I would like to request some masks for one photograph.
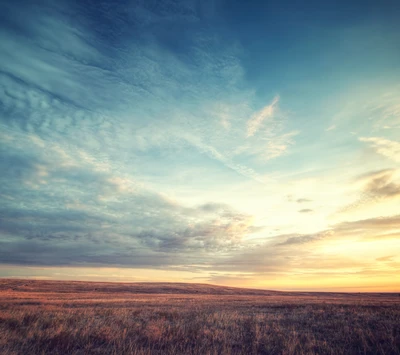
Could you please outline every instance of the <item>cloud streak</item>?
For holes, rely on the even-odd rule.
[[[397,169],[382,169],[384,170],[372,171],[358,176],[355,180],[355,185],[358,191],[360,191],[358,199],[354,202],[340,209],[338,213],[342,213],[354,210],[366,206],[396,199],[400,196],[400,183],[397,182],[399,173]]]
[[[273,117],[277,108],[277,106],[279,102],[280,97],[279,96],[275,96],[272,102],[254,115],[248,122],[247,127],[247,137],[251,137],[255,135],[264,121],[269,119]]]
[[[400,143],[398,142],[387,139],[380,137],[360,137],[360,141],[368,143],[377,153],[390,159],[396,162],[400,162]]]

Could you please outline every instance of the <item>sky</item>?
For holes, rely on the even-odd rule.
[[[0,3],[0,277],[130,282],[138,281],[196,282],[279,290],[360,291],[400,291],[400,2],[396,0],[368,1],[309,1],[163,0],[107,1],[13,0]]]

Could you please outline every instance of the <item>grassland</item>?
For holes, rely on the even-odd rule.
[[[206,285],[170,284],[129,284],[9,280],[0,280],[0,354],[336,354],[400,354],[400,298],[397,294],[290,293],[230,288]]]

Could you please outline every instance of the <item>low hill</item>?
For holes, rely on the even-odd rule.
[[[221,286],[207,284],[191,283],[150,283],[145,282],[139,283],[96,282],[72,281],[29,280],[11,279],[0,279],[0,290],[11,290],[21,292],[43,292],[72,293],[87,292],[110,293],[156,294],[193,294],[216,295],[241,295],[268,296],[281,294],[285,294],[284,292]]]

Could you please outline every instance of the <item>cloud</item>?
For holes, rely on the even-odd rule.
[[[312,200],[305,198],[300,198],[295,201],[298,203],[305,203],[312,202]]]
[[[281,125],[271,127],[266,131],[256,137],[255,136],[249,144],[245,142],[234,149],[233,155],[248,160],[253,160],[263,164],[267,161],[275,159],[288,153],[290,148],[295,142],[293,138],[299,134],[299,131],[284,132],[283,123],[279,124]]]
[[[398,198],[400,195],[400,183],[397,182],[399,174],[399,171],[395,169],[382,169],[384,170],[373,171],[357,176],[355,180],[355,187],[360,193],[356,201],[340,209],[337,213],[342,213],[356,209],[366,205],[382,202],[392,199]]]
[[[174,231],[168,232],[164,230],[157,230],[153,229],[145,230],[136,236],[146,245],[157,251],[165,252],[176,251],[183,252],[194,251],[201,252],[208,251],[213,252],[230,251],[240,247],[243,237],[251,234],[258,229],[253,227],[253,217],[233,212],[227,213],[225,212],[207,220],[195,223],[188,223],[185,228],[178,228]]]
[[[251,179],[260,183],[264,183],[265,182],[262,176],[260,176],[257,172],[250,168],[241,164],[236,163],[230,158],[226,156],[220,152],[215,148],[202,142],[199,138],[195,137],[187,136],[186,134],[185,140],[190,144],[197,148],[201,152],[205,154],[211,158],[216,160],[223,164],[226,167],[234,171],[243,176]]]
[[[223,210],[196,208],[189,208],[167,202],[157,195],[142,194],[129,197],[125,203],[109,201],[108,214],[98,210],[95,202],[87,202],[85,210],[76,205],[66,208],[61,206],[48,211],[42,209],[38,211],[32,208],[18,209],[7,206],[0,210],[1,219],[0,256],[2,263],[44,265],[72,265],[84,262],[88,264],[110,264],[131,266],[140,265],[147,256],[147,260],[142,266],[151,265],[156,267],[163,260],[164,265],[170,266],[204,259],[215,253],[230,252],[243,247],[243,238],[259,230],[253,224],[253,217],[233,211],[226,206]]]
[[[317,241],[322,239],[327,238],[333,235],[335,231],[329,230],[328,231],[324,231],[309,235],[303,235],[291,236],[284,241],[277,244],[277,246],[295,245],[298,244],[305,244]],[[285,236],[280,236],[279,239],[283,239],[281,238]]]
[[[376,99],[371,102],[367,107],[368,112],[367,113],[368,118],[374,118],[374,122],[373,129],[376,131],[380,131],[384,129],[400,128],[400,111],[399,92],[400,87],[398,85],[393,87],[386,91],[383,95],[377,95]]]
[[[93,162],[84,154],[82,160],[74,159],[74,165],[65,165],[63,159],[53,160],[52,155],[40,154],[35,149],[36,143],[30,140],[32,156],[10,148],[4,151],[0,167],[7,173],[2,175],[0,189],[2,204],[0,211],[0,239],[1,249],[0,258],[3,263],[42,265],[73,265],[77,263],[149,266],[170,265],[189,262],[194,258],[193,253],[197,254],[199,261],[210,253],[230,252],[242,247],[242,239],[260,230],[253,225],[254,217],[234,210],[229,205],[211,202],[195,207],[187,207],[156,192],[129,177],[119,175],[112,169],[99,168],[97,161]]]
[[[199,206],[198,209],[206,212],[213,213],[221,211],[224,211],[230,208],[227,205],[218,203],[208,203]]]
[[[380,137],[362,137],[358,139],[363,142],[367,142],[377,153],[386,157],[396,162],[400,162],[400,143],[395,141],[391,141],[391,140]]]
[[[293,137],[300,133],[297,131],[294,131],[286,133],[277,136],[273,138],[267,139],[267,143],[265,147],[265,152],[263,156],[265,160],[273,159],[285,154],[290,146],[294,144]]]
[[[396,256],[394,255],[387,255],[387,256],[376,258],[377,261],[384,262],[388,262],[392,261],[392,259]]]
[[[336,102],[332,108],[333,116],[332,124],[339,128],[346,129],[348,133],[353,131],[360,132],[364,135],[373,133],[376,134],[387,134],[389,129],[395,129],[400,128],[400,87],[395,80],[391,82],[387,81],[382,82],[377,81],[372,85],[368,87],[358,87],[355,96],[352,88],[347,94],[343,96],[343,100]]]
[[[75,263],[169,266],[224,252],[228,253],[242,247],[243,239],[259,230],[253,224],[253,217],[235,210],[229,206],[206,201],[199,207],[189,207],[169,197],[175,170],[181,174],[204,163],[204,171],[215,169],[216,161],[220,166],[209,175],[221,180],[231,173],[262,183],[263,179],[251,166],[235,160],[230,153],[244,137],[243,130],[255,101],[254,91],[241,88],[244,72],[239,59],[240,45],[215,32],[208,24],[218,15],[204,1],[200,7],[191,3],[165,1],[155,7],[146,3],[128,4],[123,2],[111,7],[102,2],[93,7],[86,3],[37,1],[34,6],[27,1],[5,4],[7,11],[1,13],[0,56],[0,136],[1,140],[0,179],[1,218],[0,260],[4,263],[71,265]]]
[[[363,178],[366,182],[364,188],[365,193],[371,196],[381,198],[390,198],[400,196],[400,183],[396,183],[393,181],[396,177],[396,170],[392,169],[388,169],[370,173],[366,177],[364,174]]]
[[[272,102],[257,113],[248,121],[247,126],[247,137],[252,137],[259,129],[262,123],[272,117],[273,117],[274,114],[279,101],[279,96],[275,96]]]
[[[397,239],[400,235],[400,215],[390,216],[343,222],[332,225],[329,229],[310,234],[293,234],[275,235],[270,237],[262,243],[253,244],[244,249],[240,249],[235,253],[226,257],[210,261],[212,270],[231,273],[240,272],[256,279],[280,276],[291,274],[312,276],[335,275],[339,276],[348,275],[350,271],[355,274],[365,273],[368,268],[371,275],[380,270],[371,270],[371,262],[354,256],[334,255],[325,252],[324,243],[335,241],[334,245],[340,246],[341,242],[345,247],[346,241],[351,240],[354,246],[354,239],[361,243],[367,241],[373,241],[385,239]],[[392,257],[382,257],[377,261],[390,261]]]
[[[372,234],[376,236],[382,236],[391,231],[399,230],[400,222],[400,215],[393,215],[395,216],[379,217],[366,219],[354,221],[340,223],[334,226],[334,230],[343,234],[347,233],[354,234],[354,233],[358,234],[361,232],[368,232],[367,235]]]

